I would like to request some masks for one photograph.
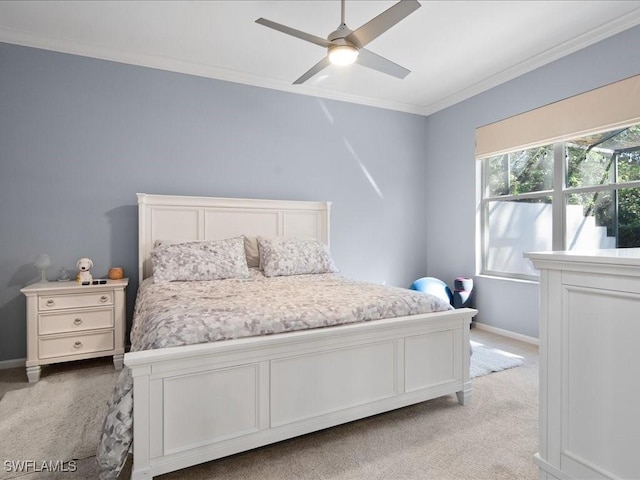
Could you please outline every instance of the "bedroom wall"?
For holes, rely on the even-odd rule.
[[[26,357],[25,300],[18,290],[40,276],[32,264],[38,254],[46,251],[54,263],[47,276],[54,281],[60,268],[74,269],[76,260],[86,255],[94,260],[94,277],[106,276],[109,266],[122,266],[131,280],[128,295],[129,323],[137,286],[137,192],[171,194],[332,201],[331,244],[336,263],[346,276],[404,287],[427,272],[425,242],[427,225],[424,152],[425,117],[197,77],[0,43],[0,266],[0,363]]]
[[[452,282],[456,275],[473,276],[476,272],[476,254],[477,172],[474,157],[476,128],[640,73],[640,27],[635,27],[515,79],[433,115],[427,117],[427,174],[425,182],[428,197],[427,205],[446,205],[428,210],[429,229],[426,243],[429,274]],[[476,276],[475,280],[476,300],[475,305],[479,310],[476,320],[487,325],[534,338],[538,338],[538,283]],[[441,235],[446,225],[449,235]]]

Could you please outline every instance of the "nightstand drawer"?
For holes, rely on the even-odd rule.
[[[49,358],[83,354],[94,352],[114,350],[114,335],[113,331],[99,333],[81,334],[72,336],[49,338],[39,338],[39,359]]]
[[[59,333],[63,333],[86,330],[112,328],[114,325],[114,313],[113,308],[106,308],[104,309],[93,309],[77,310],[73,312],[58,313],[52,314],[43,314],[39,315],[38,328],[39,335]]]
[[[40,311],[56,310],[60,309],[108,305],[112,305],[114,301],[113,291],[104,291],[75,295],[71,294],[67,295],[43,295],[38,297],[38,307]]]

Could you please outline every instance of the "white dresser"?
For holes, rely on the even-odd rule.
[[[540,438],[539,453],[534,456],[542,479],[640,479],[640,408],[637,402],[640,398],[640,248],[582,252],[574,251],[525,254],[540,271]]]
[[[112,355],[115,368],[120,370],[123,364],[126,309],[125,290],[128,284],[128,278],[119,280],[107,280],[105,284],[89,285],[82,285],[74,281],[66,282],[45,282],[32,284],[20,290],[27,298],[27,354],[26,369],[29,382],[33,383],[39,380],[42,365]]]

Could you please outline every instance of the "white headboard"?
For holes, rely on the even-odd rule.
[[[157,240],[170,241],[214,240],[243,235],[254,236],[311,237],[329,245],[329,223],[331,202],[290,201],[163,195],[153,195],[138,192],[139,228],[139,282],[152,274],[150,254]]]

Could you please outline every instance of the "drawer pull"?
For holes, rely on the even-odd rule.
[[[82,324],[82,319],[80,318],[75,318],[73,322],[75,324],[73,325],[78,325]]]
[[[46,306],[50,307],[54,305],[55,303],[53,299],[48,299],[46,302]]]
[[[108,301],[109,299],[109,297],[105,295],[104,295],[100,297],[100,302],[102,302],[103,303]]]
[[[80,341],[76,341],[73,346],[74,348],[78,349],[82,347],[82,342]]]

